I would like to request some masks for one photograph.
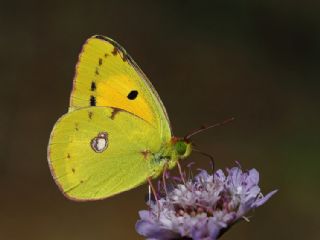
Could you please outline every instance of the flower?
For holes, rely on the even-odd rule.
[[[259,174],[257,170],[253,169],[243,172],[240,167],[235,167],[226,170],[227,175],[221,170],[217,170],[212,176],[206,170],[201,170],[193,179],[189,179],[185,184],[181,183],[175,183],[170,191],[155,202],[149,204],[149,210],[143,210],[139,212],[140,218],[136,224],[136,231],[148,239],[153,240],[188,239],[201,240],[213,240],[218,238],[235,223],[242,219],[247,219],[245,216],[249,211],[262,205],[273,195],[278,191],[276,190],[271,192],[265,196],[263,196],[258,185],[259,181]]]

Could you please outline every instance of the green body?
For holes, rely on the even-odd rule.
[[[151,160],[152,164],[151,165],[155,170],[152,176],[154,178],[158,177],[162,172],[166,164],[168,165],[168,169],[170,169],[174,168],[179,160],[187,158],[191,153],[192,151],[192,145],[188,141],[174,137],[172,137],[170,141],[163,146],[158,153],[151,154],[153,155],[153,156]]]

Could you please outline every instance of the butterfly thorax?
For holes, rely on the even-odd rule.
[[[174,137],[172,137],[169,142],[163,145],[159,152],[153,154],[152,158],[152,162],[155,168],[156,165],[155,173],[154,171],[153,177],[157,177],[162,171],[164,167],[165,164],[167,164],[169,169],[170,169],[174,168],[177,164],[178,160],[183,159],[187,157],[191,154],[192,148],[192,146],[190,142],[186,140],[180,138]]]

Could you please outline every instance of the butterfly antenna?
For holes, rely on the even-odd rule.
[[[193,136],[199,133],[209,129],[212,128],[221,126],[226,124],[234,120],[236,118],[232,117],[230,118],[229,118],[221,122],[208,126],[201,126],[200,128],[193,131],[185,136],[184,139],[188,141]]]
[[[212,168],[212,173],[214,173],[215,166],[214,157],[211,155],[205,152],[203,152],[197,149],[193,149],[193,151],[198,153],[204,156],[209,158],[211,162]]]

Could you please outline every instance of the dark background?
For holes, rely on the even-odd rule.
[[[56,120],[67,111],[74,69],[81,46],[87,38],[94,34],[101,34],[111,37],[123,45],[148,76],[161,96],[170,117],[175,134],[180,136],[205,123],[212,123],[235,115],[236,121],[224,127],[213,129],[194,138],[201,149],[214,155],[218,167],[222,168],[234,166],[237,159],[244,169],[256,168],[260,171],[262,192],[266,193],[276,188],[280,190],[268,203],[255,211],[250,223],[237,224],[223,239],[320,239],[319,174],[320,161],[319,144],[319,123],[320,5],[315,1],[241,1],[237,0],[187,1],[81,1],[1,1],[0,20],[0,90],[1,94],[0,129],[0,239],[66,239],[70,240],[87,239],[142,239],[135,233],[134,225],[138,217],[138,210],[145,208],[144,197],[147,192],[147,185],[102,201],[85,203],[72,202],[64,198],[54,183],[47,165],[46,150],[50,132]],[[195,161],[198,167],[208,167],[208,160],[194,153],[184,164]]]

